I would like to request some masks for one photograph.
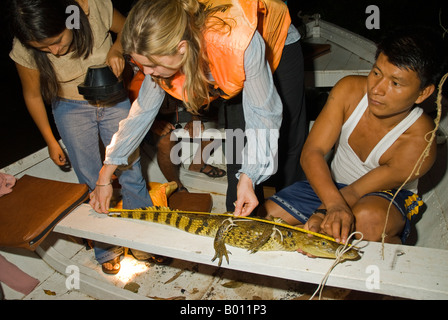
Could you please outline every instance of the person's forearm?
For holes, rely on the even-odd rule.
[[[302,166],[313,189],[321,201],[323,206],[321,208],[327,209],[327,213],[323,218],[323,220],[319,227],[324,232],[334,237],[336,242],[346,242],[350,231],[353,226],[354,221],[354,217],[350,206],[343,195],[335,184],[332,178],[330,169],[327,164],[323,152],[318,149],[312,150],[305,148],[305,153],[302,154]],[[351,199],[350,193],[346,193],[347,198]],[[318,228],[315,224],[313,228]]]
[[[279,95],[275,87],[270,67],[264,55],[265,49],[265,45],[262,36],[257,32],[252,39],[244,55],[244,67],[246,78],[242,94],[242,104],[244,112],[245,124],[245,131],[247,142],[242,152],[243,160],[242,167],[239,173],[245,173],[251,179],[254,184],[259,184],[267,179],[276,172],[278,163],[277,159],[279,131],[281,125],[283,105]]]
[[[48,118],[44,103],[41,97],[25,97],[25,101],[27,109],[40,132],[47,145],[51,145],[58,142],[57,141],[52,131]]]
[[[110,49],[110,51],[116,51],[118,53],[123,54],[123,48],[121,42],[121,32],[119,32],[116,37],[116,39],[114,43],[112,45]]]
[[[330,169],[324,156],[324,155],[317,151],[311,151],[304,149],[302,154],[301,163],[302,167],[311,186],[318,196],[325,208],[342,203],[345,203],[345,201],[335,184],[332,178]]]
[[[99,186],[107,185],[111,183],[112,178],[113,174],[117,168],[118,167],[117,165],[105,164],[101,169],[99,175],[99,177],[96,184]]]

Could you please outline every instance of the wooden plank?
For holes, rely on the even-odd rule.
[[[348,261],[336,266],[330,275],[326,285],[414,299],[448,299],[448,251],[399,245],[385,245],[385,259],[380,258],[381,245],[377,243],[367,243],[362,258],[357,261]],[[212,238],[193,235],[171,227],[143,221],[114,218],[98,214],[85,204],[75,210],[56,226],[55,231],[66,234],[123,246],[194,262],[216,266],[216,262],[211,262],[214,252]],[[298,281],[319,284],[334,260],[320,259],[313,259],[294,252],[259,252],[253,255],[240,248],[228,247],[231,252],[229,265],[224,261],[222,266],[226,268]]]

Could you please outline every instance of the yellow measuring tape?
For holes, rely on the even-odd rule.
[[[318,233],[301,228],[286,224],[269,220],[259,218],[251,217],[243,217],[232,215],[234,214],[220,213],[198,212],[193,211],[173,210],[167,207],[162,208],[158,209],[156,207],[152,207],[149,209],[115,209],[113,208],[109,209],[109,212],[146,212],[144,211],[151,212],[171,212],[180,213],[195,214],[206,215],[225,216],[233,219],[246,220],[252,220],[279,226],[286,228],[295,230],[316,236],[337,243],[342,244],[344,243],[336,242],[334,238]]]

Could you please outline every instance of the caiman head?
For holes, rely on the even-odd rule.
[[[336,242],[315,236],[308,238],[307,244],[301,249],[307,253],[314,256],[323,258],[327,258],[336,259],[337,249],[341,247],[340,251],[345,246]],[[360,258],[359,252],[355,249],[349,249],[342,255],[341,260],[356,260]]]

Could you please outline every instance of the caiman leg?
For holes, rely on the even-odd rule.
[[[229,219],[224,220],[216,233],[214,240],[214,244],[215,254],[211,261],[213,262],[216,258],[220,258],[219,259],[218,265],[220,268],[222,261],[224,255],[228,264],[229,264],[229,260],[228,253],[232,254],[226,249],[225,242],[225,238],[229,230],[234,226],[236,226],[231,218],[227,218]]]
[[[277,232],[279,233],[281,240],[282,241],[283,241],[283,237],[280,231],[274,226],[273,226],[266,224],[263,229],[263,231],[260,237],[259,237],[252,243],[248,249],[249,252],[250,250],[250,253],[256,253],[264,244],[268,242],[271,237]]]

